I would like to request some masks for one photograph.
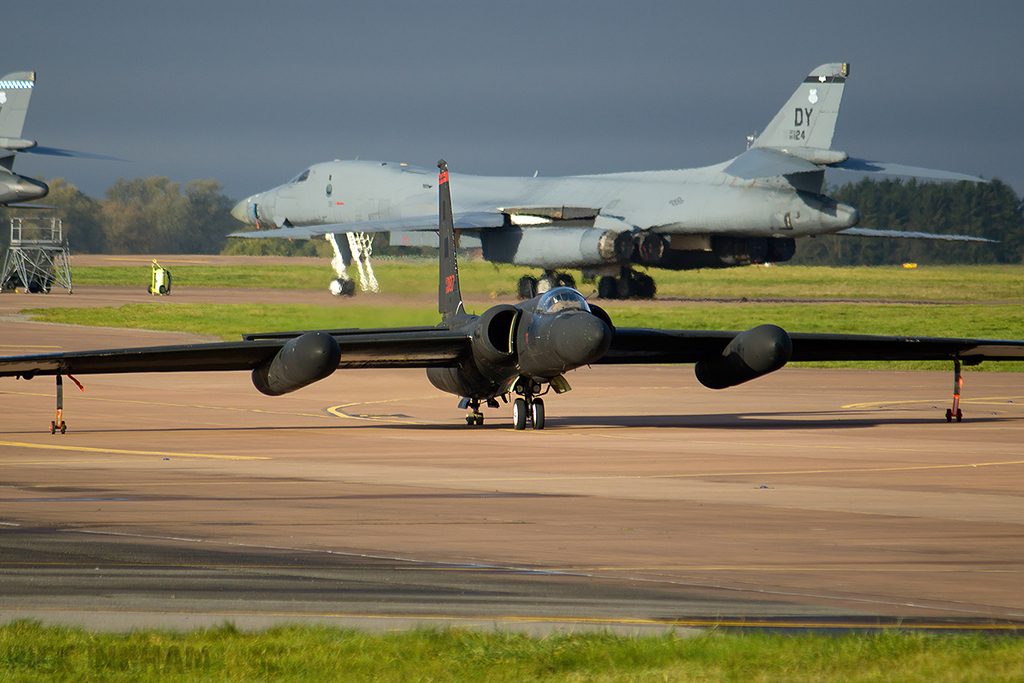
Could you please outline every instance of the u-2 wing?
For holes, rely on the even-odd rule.
[[[958,360],[967,365],[976,365],[985,360],[1000,361],[1024,360],[1024,341],[952,338],[812,333],[786,333],[792,346],[787,362],[854,361],[915,361]],[[739,336],[752,332],[645,329],[641,328],[617,328],[609,351],[598,363],[626,364],[633,363],[697,363],[724,352]]]
[[[703,332],[688,330],[661,330],[630,328],[617,330],[609,350],[599,363],[695,363],[695,376],[704,385],[713,389],[727,388],[773,372],[791,361],[899,361],[952,360],[954,367],[954,391],[952,408],[946,411],[946,421],[961,421],[963,413],[960,409],[961,365],[976,365],[985,360],[999,361],[1024,360],[1024,341],[806,333],[790,335],[775,325],[762,325],[743,332]]]
[[[310,335],[327,335],[339,345],[338,368],[421,368],[450,366],[471,351],[471,341],[464,333],[433,327],[381,329],[354,329],[245,335],[242,341],[43,354],[0,358],[0,377],[26,377],[62,374],[82,375],[157,372],[184,372],[252,370],[275,359],[286,346]],[[1024,360],[1024,341],[926,337],[913,337],[810,333],[786,333],[773,326],[761,326],[781,331],[791,345],[786,362],[839,361],[899,361],[958,360],[969,366],[986,361]],[[597,364],[695,364],[724,353],[739,337],[750,332],[616,328],[610,349]]]
[[[337,344],[339,354],[336,368],[421,368],[443,366],[453,362],[469,349],[469,340],[464,336],[439,327],[294,332],[246,335],[243,341],[132,348],[45,354],[0,358],[0,377],[16,377],[31,378],[38,375],[74,375],[161,372],[185,372],[253,370],[271,362],[291,344],[293,349],[310,335],[328,336]]]

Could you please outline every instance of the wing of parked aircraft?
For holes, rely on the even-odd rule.
[[[55,375],[57,383],[57,417],[51,424],[51,431],[64,431],[62,377],[79,375],[156,372],[249,371],[256,389],[275,397],[324,379],[340,368],[426,368],[428,380],[438,389],[460,397],[469,424],[483,424],[482,404],[498,408],[497,399],[513,396],[513,423],[516,429],[545,426],[544,394],[551,388],[558,394],[570,390],[566,372],[599,363],[693,363],[698,381],[712,389],[728,388],[778,370],[791,361],[858,360],[952,360],[959,385],[961,364],[1024,359],[1024,341],[825,334],[790,334],[774,324],[761,324],[744,331],[666,330],[616,327],[606,311],[590,303],[573,288],[560,287],[517,305],[499,304],[476,316],[465,312],[460,288],[447,163],[439,163],[440,254],[438,296],[441,323],[436,327],[320,330],[249,334],[242,341],[43,354],[0,358],[0,377],[32,378]],[[959,389],[946,419],[960,419]]]
[[[231,234],[230,237],[253,238],[279,237],[290,239],[306,239],[327,234],[372,233],[399,231],[437,231],[438,219],[437,213],[411,217],[319,225],[293,226]],[[502,227],[507,221],[505,215],[499,212],[476,212],[453,213],[455,230],[464,230]]]

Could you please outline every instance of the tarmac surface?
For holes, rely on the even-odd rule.
[[[824,370],[791,367],[736,388],[713,392],[698,385],[690,366],[591,367],[568,375],[574,391],[547,399],[548,426],[540,432],[511,429],[511,406],[485,411],[486,425],[469,428],[454,398],[431,388],[421,370],[347,371],[285,397],[259,395],[246,373],[83,376],[84,392],[64,382],[66,434],[49,434],[55,394],[53,378],[0,379],[0,623],[24,617],[107,630],[151,627],[185,629],[231,621],[245,629],[279,623],[314,622],[388,629],[430,624],[529,630],[596,629],[635,633],[722,624],[837,627],[908,622],[924,626],[997,629],[1019,627],[1024,620],[1024,379],[1020,374],[964,371],[963,423],[946,424],[944,413],[951,403],[952,373]],[[193,335],[30,323],[18,310],[47,305],[118,305],[136,296],[119,288],[76,288],[74,296],[0,294],[0,355],[201,341]],[[253,290],[176,290],[174,301],[255,298]]]

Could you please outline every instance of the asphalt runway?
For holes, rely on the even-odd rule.
[[[271,399],[256,392],[246,373],[82,377],[85,392],[64,383],[66,435],[49,434],[54,408],[54,379],[0,380],[0,624],[22,616],[116,631],[145,626],[182,629],[231,621],[246,629],[300,620],[386,629],[422,624],[529,629],[607,629],[632,633],[732,623],[839,626],[908,621],[923,626],[1008,628],[1024,620],[1024,385],[1021,374],[965,371],[964,423],[947,424],[943,416],[951,401],[952,373],[822,370],[791,367],[737,388],[713,392],[698,385],[691,367],[591,367],[568,375],[574,391],[547,399],[548,427],[540,432],[512,430],[510,405],[486,412],[486,425],[468,428],[454,398],[434,390],[420,371],[344,371],[294,394]],[[119,295],[77,288],[74,297],[0,295],[0,354],[185,342],[201,338],[189,335],[27,323],[14,309]]]

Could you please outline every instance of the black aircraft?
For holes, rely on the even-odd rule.
[[[559,287],[516,305],[496,305],[481,315],[467,314],[463,308],[455,250],[456,240],[446,162],[439,161],[440,238],[439,308],[443,321],[436,327],[325,330],[243,335],[243,341],[49,354],[0,358],[0,376],[30,379],[40,374],[57,376],[57,415],[50,432],[64,432],[62,376],[112,373],[250,370],[255,388],[271,397],[288,393],[324,379],[340,368],[426,368],[429,381],[438,389],[461,397],[469,425],[483,425],[482,404],[498,408],[497,398],[507,400],[513,393],[513,420],[516,430],[545,427],[544,393],[569,391],[565,372],[595,363],[694,363],[697,379],[708,388],[719,389],[734,386],[782,368],[789,361],[866,360],[952,360],[955,373],[954,403],[945,416],[960,421],[961,364],[976,365],[985,360],[1024,360],[1024,341],[827,334],[789,334],[777,325],[763,324],[742,332],[616,328],[605,311],[587,301],[575,288]]]

